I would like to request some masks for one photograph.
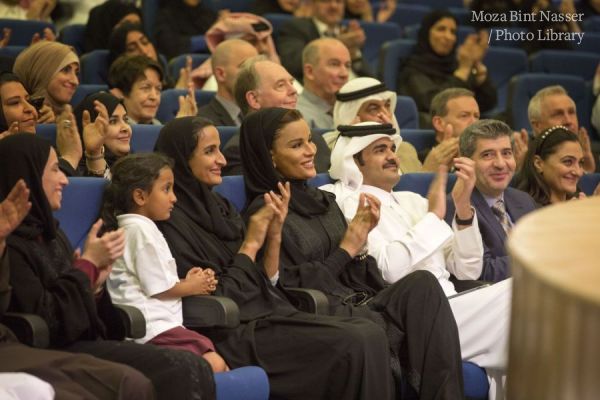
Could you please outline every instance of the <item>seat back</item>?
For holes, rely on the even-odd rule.
[[[399,26],[403,28],[410,25],[416,24],[420,24],[424,16],[431,12],[431,7],[424,5],[420,4],[416,4],[398,3],[394,12],[388,21],[398,24]]]
[[[408,96],[398,96],[396,105],[395,114],[398,124],[401,129],[419,129],[419,116],[416,104],[412,97]]]
[[[101,84],[106,85],[108,80],[108,67],[109,69],[108,61],[109,51],[105,49],[98,49],[84,54],[80,57],[81,77],[81,83],[86,84]]]
[[[319,174],[318,174],[314,177],[308,180],[307,183],[310,186],[315,187],[319,187],[328,184],[333,183],[334,181],[330,176],[328,173],[321,173]]]
[[[183,54],[173,58],[169,61],[168,65],[169,75],[175,83],[179,78],[181,68],[184,68],[186,64],[187,58],[189,55],[192,59],[192,68],[196,68],[210,58],[210,54]]]
[[[234,126],[218,126],[217,129],[219,133],[220,141],[220,150],[222,151],[227,142],[239,131],[239,128]]]
[[[29,46],[31,42],[33,35],[37,33],[43,38],[43,32],[45,28],[50,28],[53,32],[57,32],[54,24],[47,22],[31,20],[26,20],[6,19],[2,18],[0,21],[0,32],[5,28],[11,29],[10,44],[12,46]]]
[[[577,48],[578,51],[582,51],[594,53],[600,53],[600,32],[585,32],[585,35],[581,43]]]
[[[53,124],[40,124],[36,125],[36,136],[37,136],[50,142],[54,147],[56,144],[56,124],[52,123]]]
[[[182,89],[168,89],[161,92],[161,102],[157,112],[156,118],[164,124],[174,119],[179,109],[179,96],[186,96],[188,90]],[[195,90],[195,94],[197,106],[200,107],[209,103],[215,95],[216,93],[211,91]]]
[[[136,153],[153,152],[156,141],[161,130],[163,126],[161,125],[156,125],[136,124],[132,126],[132,135],[130,144],[132,153]]]
[[[73,25],[68,25],[62,28],[59,35],[59,41],[63,43],[73,47],[79,55],[83,54],[84,50],[84,44],[85,24],[71,24]]]
[[[522,49],[502,47],[489,47],[484,59],[484,63],[488,69],[489,75],[497,90],[497,106],[486,114],[493,115],[505,111],[507,104],[508,89],[511,78],[519,74],[528,72],[528,66],[527,53]]]
[[[379,54],[382,44],[389,40],[399,39],[402,35],[402,29],[395,23],[386,22],[382,23],[376,22],[361,22],[361,26],[365,32],[366,40],[362,50],[362,56],[376,72],[379,60]]]
[[[426,198],[430,186],[435,176],[435,173],[408,173],[402,175],[399,182],[393,188],[394,191],[408,191],[416,193]],[[447,193],[451,191],[456,181],[456,175],[452,174],[448,174]]]
[[[510,124],[512,128],[518,130],[523,128],[531,130],[527,114],[527,110],[530,99],[534,96],[536,92],[545,87],[553,85],[562,85],[576,104],[579,122],[590,121],[590,114],[589,97],[586,91],[585,81],[579,77],[555,74],[526,73],[516,76],[511,79],[509,86],[507,110],[510,116]]]
[[[61,209],[54,213],[55,218],[59,221],[59,227],[63,230],[74,249],[83,248],[89,230],[99,217],[101,209],[104,191],[109,181],[102,178],[76,177],[71,177],[67,186],[63,189],[62,204]]]
[[[586,37],[588,33],[593,32],[600,32],[600,16],[587,16],[582,23],[583,30],[585,33]]]
[[[233,204],[239,213],[243,210],[246,203],[246,196],[245,189],[244,180],[242,175],[233,175],[229,176],[222,176],[222,183],[214,187],[213,190],[229,200]]]
[[[422,151],[426,149],[431,148],[436,144],[435,135],[435,131],[430,129],[401,129],[400,133],[403,140],[413,145],[418,152]]]
[[[388,89],[396,91],[398,74],[404,62],[412,52],[416,44],[415,40],[403,39],[397,39],[385,42],[381,48],[380,53],[380,58],[378,71],[378,75],[381,81],[385,84]]]
[[[596,53],[568,50],[541,50],[529,56],[530,68],[531,72],[536,73],[546,73],[570,75],[583,78],[584,80],[589,81],[594,79],[596,68],[600,62],[600,54]]]
[[[79,84],[70,102],[73,107],[76,107],[86,96],[90,94],[95,93],[102,91],[108,91],[109,89],[106,84]]]
[[[600,173],[592,173],[590,174],[586,174],[582,176],[578,184],[582,192],[584,192],[588,196],[592,195],[597,186],[600,184]]]

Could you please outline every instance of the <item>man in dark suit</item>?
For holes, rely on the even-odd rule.
[[[313,18],[295,18],[283,25],[278,34],[277,47],[283,65],[298,81],[303,82],[303,72],[302,53],[304,48],[309,42],[322,37],[335,37],[344,43],[350,52],[352,63],[352,69],[357,76],[371,76],[372,73],[367,63],[363,61],[361,49],[366,39],[365,34],[358,21],[352,21],[346,26],[340,25],[344,15],[344,0],[312,0],[313,8]]]
[[[247,59],[258,55],[256,48],[246,41],[238,39],[230,39],[222,42],[217,46],[211,58],[212,68],[218,87],[215,97],[206,105],[199,108],[198,115],[209,119],[217,126],[240,126],[241,122],[241,111],[234,98],[234,86],[239,70],[241,64]]]
[[[465,129],[459,140],[459,147],[460,155],[468,157],[475,161],[476,187],[471,197],[471,203],[477,212],[479,227],[484,244],[484,259],[481,280],[497,282],[510,277],[510,259],[505,250],[505,242],[509,231],[522,216],[536,208],[535,202],[527,193],[508,187],[515,172],[516,164],[513,151],[514,145],[511,128],[503,122],[494,120],[481,120],[474,123]],[[446,222],[451,223],[454,216],[454,205],[450,198],[447,203]]]

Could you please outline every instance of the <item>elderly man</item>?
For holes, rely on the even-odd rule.
[[[213,74],[217,82],[217,92],[214,98],[206,105],[199,108],[198,115],[205,117],[213,121],[215,125],[224,126],[240,126],[242,118],[241,110],[236,103],[234,97],[234,86],[241,64],[247,59],[258,55],[256,48],[246,41],[238,39],[229,39],[219,44],[216,48],[211,58]]]
[[[294,86],[294,78],[280,64],[273,62],[261,55],[245,60],[240,70],[234,88],[235,101],[244,115],[265,107],[279,107],[292,109],[296,108],[297,100],[297,92]],[[223,152],[228,164],[223,170],[223,175],[239,175],[243,173],[239,149],[239,132],[226,143]],[[329,159],[330,151],[322,137],[314,134],[313,141],[317,147],[317,154],[315,160],[315,165],[318,172],[326,172],[329,166]]]
[[[562,125],[578,135],[584,151],[584,163],[583,167],[585,171],[590,173],[595,172],[596,166],[595,158],[592,152],[590,140],[587,131],[584,127],[580,128],[575,103],[562,86],[558,85],[546,87],[538,91],[530,100],[528,107],[528,118],[533,130],[535,138],[545,130],[553,126]],[[517,160],[519,165],[521,165],[521,160]]]
[[[449,278],[451,273],[460,279],[475,279],[479,277],[482,265],[483,245],[477,225],[477,215],[470,203],[471,193],[475,184],[474,162],[467,158],[455,158],[457,181],[451,194],[457,210],[450,227],[445,223],[447,171],[443,166],[432,184],[427,200],[412,192],[394,192],[393,188],[400,178],[395,150],[401,139],[390,124],[361,123],[356,125],[340,127],[340,136],[332,152],[331,176],[340,181],[322,188],[336,194],[336,200],[347,219],[351,220],[355,215],[361,193],[368,193],[378,198],[381,203],[379,224],[368,234],[367,250],[375,259],[384,279],[392,284],[415,270],[427,270],[436,276],[447,295],[452,296],[450,302],[458,327],[463,359],[485,367],[490,378],[490,399],[503,397],[506,364],[511,280],[458,295]]]
[[[281,27],[278,37],[277,44],[283,64],[290,73],[300,81],[302,81],[303,72],[302,51],[308,43],[321,37],[334,37],[342,41],[349,50],[352,62],[352,70],[358,76],[372,75],[369,66],[362,58],[361,49],[366,40],[365,33],[357,21],[353,20],[346,26],[341,25],[345,9],[344,0],[310,0],[313,7],[313,18],[294,18]]]
[[[304,118],[311,128],[334,129],[333,110],[336,99],[336,94],[348,80],[351,64],[349,51],[340,40],[329,38],[321,38],[310,42],[305,48],[302,55],[302,59],[304,71],[304,89],[298,100],[297,109],[302,112]]]
[[[525,192],[509,187],[516,168],[516,161],[514,155],[514,142],[512,138],[513,133],[510,127],[501,121],[489,120],[480,120],[465,129],[459,140],[459,150],[461,156],[470,158],[474,163],[476,179],[475,188],[471,196],[471,203],[477,212],[479,227],[484,245],[483,269],[479,278],[483,280],[498,282],[510,276],[510,259],[505,250],[505,243],[508,233],[513,225],[525,214],[536,209],[535,201]],[[454,204],[448,199],[446,221],[451,222],[454,217]]]
[[[340,125],[350,125],[355,123],[368,121],[382,123],[391,123],[399,133],[399,127],[394,112],[396,107],[397,97],[396,93],[387,89],[384,84],[376,79],[368,77],[361,77],[352,80],[344,85],[337,94],[333,114],[334,128]],[[416,172],[422,171],[422,165],[418,158],[416,150],[410,143],[402,141],[397,147],[397,154],[400,160],[400,168],[403,173]],[[339,134],[336,130],[322,135],[329,147],[332,148]]]

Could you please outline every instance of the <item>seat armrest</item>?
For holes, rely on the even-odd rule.
[[[320,315],[329,315],[329,303],[327,298],[320,290],[301,288],[286,288],[285,290],[293,297],[294,304],[299,310]]]
[[[125,336],[129,338],[136,339],[143,338],[146,334],[146,322],[143,313],[136,307],[124,305],[114,305],[125,330]]]
[[[47,324],[42,318],[37,315],[31,314],[9,312],[4,314],[1,322],[9,328],[15,335],[21,343],[38,348],[47,348],[49,345],[49,332]]]
[[[239,309],[236,303],[232,300],[226,297],[216,296],[190,296],[183,298],[182,302],[184,326],[191,328],[210,328],[214,327],[221,328],[236,328],[239,324]]]

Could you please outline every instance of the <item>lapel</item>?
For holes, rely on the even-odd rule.
[[[226,125],[232,126],[236,125],[229,114],[219,101],[214,96],[212,100],[211,98],[211,109],[212,107],[214,113],[219,117],[221,121],[225,121]]]
[[[482,194],[475,188],[472,195],[472,201],[474,206],[478,213],[478,219],[490,228],[494,233],[499,241],[503,243],[506,239],[506,234],[503,229],[500,223],[496,217],[493,213],[491,208],[486,201]]]
[[[504,193],[504,196],[506,208],[513,222],[514,223],[530,210],[525,209],[525,204],[517,199],[516,196],[513,196],[515,189],[507,188]]]

